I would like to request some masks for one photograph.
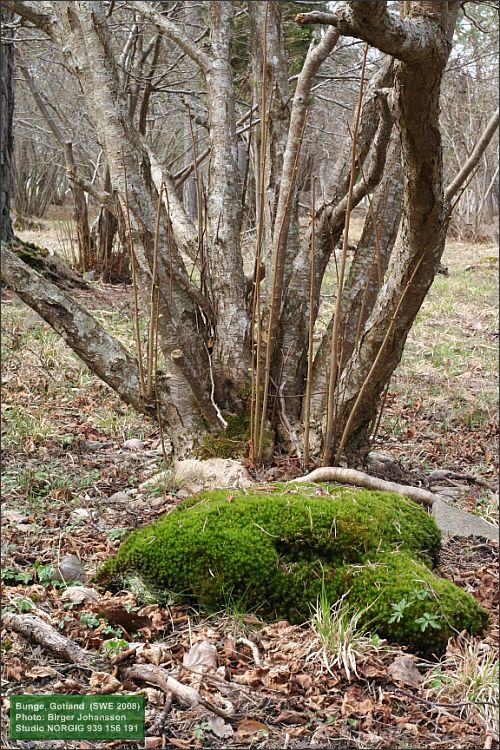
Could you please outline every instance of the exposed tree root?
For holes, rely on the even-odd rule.
[[[405,485],[380,479],[356,470],[337,467],[320,467],[301,477],[291,480],[293,482],[299,482],[303,483],[310,482],[315,483],[333,481],[343,484],[350,484],[372,490],[377,490],[387,492],[392,492],[404,495],[417,502],[430,507],[438,500],[443,500],[440,496],[422,488]]]
[[[441,495],[429,491],[422,488],[395,483],[377,478],[360,471],[338,467],[321,467],[304,476],[294,479],[289,483],[315,483],[332,481],[337,483],[353,485],[367,489],[398,493],[432,509],[432,513],[439,528],[446,535],[467,538],[471,536],[493,540],[498,540],[499,536],[498,528],[477,515],[463,511],[448,504]]]

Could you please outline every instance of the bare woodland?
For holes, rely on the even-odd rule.
[[[205,433],[222,433],[232,418],[249,424],[249,459],[260,465],[274,449],[297,453],[305,465],[360,465],[369,448],[390,379],[401,359],[408,333],[439,269],[447,232],[476,237],[498,211],[497,96],[489,79],[495,20],[491,3],[355,1],[343,3],[219,2],[35,2],[3,1],[2,90],[2,280],[50,324],[97,375],[138,411],[158,421],[178,457],[191,453]],[[9,216],[9,200],[19,221],[43,214],[46,204],[62,197],[69,188],[78,226],[79,267],[109,281],[131,281],[135,294],[136,351],[129,351],[70,296],[19,258]],[[366,223],[355,249],[348,244],[351,212],[362,203],[366,206]],[[333,278],[335,312],[322,328],[318,327],[322,288]],[[12,77],[15,81],[14,142],[12,138]]]

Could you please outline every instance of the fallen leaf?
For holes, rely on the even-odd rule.
[[[383,678],[387,677],[387,669],[384,665],[368,660],[361,665],[357,667],[358,675],[363,677],[367,679],[379,678]]]
[[[46,677],[52,677],[56,676],[57,672],[52,668],[48,666],[35,666],[25,672],[25,676],[31,678],[36,679]]]
[[[151,621],[149,617],[139,615],[135,612],[131,611],[120,602],[116,602],[110,600],[96,603],[92,608],[94,612],[106,618],[111,625],[121,627],[128,632],[133,632],[145,627],[151,627]]]
[[[152,665],[159,666],[163,662],[169,658],[169,653],[168,649],[164,646],[160,644],[150,644],[141,649],[141,655],[147,663],[154,664]]]
[[[221,717],[210,717],[207,722],[210,724],[211,730],[216,736],[222,739],[226,739],[233,736],[234,732],[230,724],[226,723]]]
[[[240,738],[253,735],[258,732],[265,734],[269,734],[269,729],[266,725],[259,721],[251,719],[242,719],[239,723],[237,729],[237,736]]]
[[[152,748],[157,748],[162,747],[163,739],[162,737],[145,737],[144,740],[144,747],[145,749]]]
[[[301,674],[296,674],[291,677],[290,683],[294,685],[299,685],[302,689],[307,691],[312,687],[313,683],[313,679],[311,675],[303,673],[299,673]]]
[[[410,657],[406,656],[401,656],[396,658],[388,668],[387,672],[390,678],[395,682],[408,686],[416,688],[419,687],[422,681],[422,676]]]
[[[107,694],[119,691],[122,687],[122,683],[107,672],[93,672],[90,677],[89,684],[92,693]]]
[[[20,681],[23,679],[24,671],[21,667],[14,664],[7,664],[4,669],[4,676],[6,680],[13,680]]]
[[[54,693],[85,693],[84,685],[70,678],[65,679],[67,680],[58,681],[52,684],[52,689]]]
[[[357,716],[355,717],[365,718],[373,713],[374,703],[371,698],[367,698],[359,700],[356,696],[356,693],[349,691],[344,697],[341,710],[342,716],[345,717]]]
[[[207,639],[194,644],[191,648],[189,652],[184,655],[183,660],[183,665],[192,671],[200,674],[207,671],[216,669],[217,665],[217,652],[215,647]]]
[[[308,722],[308,718],[305,713],[301,713],[296,711],[286,710],[280,712],[278,716],[272,722],[277,724],[281,723],[291,725],[299,725],[304,724]]]

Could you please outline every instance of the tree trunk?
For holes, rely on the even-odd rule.
[[[126,283],[130,281],[130,275],[129,260],[125,236],[120,237],[118,232],[119,224],[117,217],[105,206],[101,205],[98,216],[91,227],[91,240],[97,256],[97,270],[102,280],[106,283]],[[112,187],[109,168],[106,164],[104,183],[104,191],[108,194],[112,194]],[[115,239],[118,245],[115,251]]]
[[[0,242],[9,242],[14,236],[10,214],[10,204],[12,192],[13,121],[14,103],[14,97],[12,81],[13,63],[13,48],[12,33],[5,25],[11,23],[13,19],[13,14],[7,10],[1,9],[0,14],[2,29],[2,40],[0,46],[0,141],[1,145],[0,164]]]
[[[342,371],[352,354],[381,289],[396,239],[401,220],[402,211],[403,175],[399,134],[393,134],[386,161],[386,170],[383,178],[375,190],[371,202],[371,208],[366,217],[361,238],[358,243],[351,266],[341,302],[341,317],[342,342],[340,364]],[[314,360],[313,393],[311,415],[316,428],[321,425],[324,415],[324,402],[328,381],[329,363],[334,322],[332,317]]]
[[[453,27],[444,5],[422,2],[412,4],[410,21],[398,21],[388,15],[385,2],[370,0],[364,3],[352,1],[330,18],[344,34],[360,38],[397,58],[395,65],[395,114],[401,138],[406,180],[404,195],[401,244],[393,259],[387,281],[382,289],[357,345],[338,382],[339,403],[336,408],[343,418],[338,427],[336,444],[330,447],[337,462],[343,453],[349,462],[357,461],[369,447],[369,427],[376,414],[380,396],[400,360],[408,333],[437,271],[443,250],[449,215],[444,199],[441,142],[439,127],[439,98],[441,78],[450,52]]]

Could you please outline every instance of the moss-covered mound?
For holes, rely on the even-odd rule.
[[[463,630],[478,634],[486,626],[488,618],[486,610],[479,605],[473,597],[448,580],[438,577],[425,565],[414,559],[406,552],[393,551],[384,553],[362,567],[346,567],[342,573],[341,588],[349,592],[349,601],[363,607],[370,603],[367,620],[373,622],[379,635],[395,642],[408,644],[414,649],[425,654],[441,654],[446,648],[448,639]]]
[[[153,524],[134,532],[125,540],[115,557],[108,560],[98,573],[97,581],[123,586],[132,577],[140,579],[156,592],[174,592],[185,600],[210,608],[222,608],[233,602],[271,617],[284,617],[296,623],[309,619],[311,608],[324,586],[332,603],[343,593],[362,607],[372,604],[366,616],[380,634],[410,645],[422,651],[439,651],[455,630],[469,629],[475,633],[485,625],[486,615],[473,598],[450,583],[436,577],[430,570],[439,548],[440,534],[432,518],[415,503],[393,494],[345,489],[330,490],[330,495],[317,495],[317,487],[284,488],[279,486],[272,492],[215,491],[193,497]]]

